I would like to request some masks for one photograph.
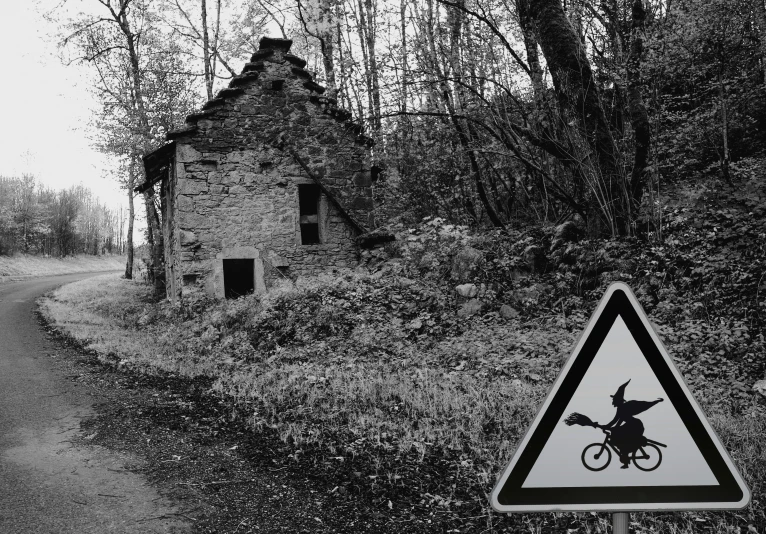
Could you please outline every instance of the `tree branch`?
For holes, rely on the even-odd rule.
[[[449,0],[436,0],[442,4],[457,9],[466,13],[486,24],[489,29],[500,39],[506,49],[528,75],[531,76],[531,72],[528,66],[513,49],[510,43],[496,25],[484,14],[480,14],[457,3]]]

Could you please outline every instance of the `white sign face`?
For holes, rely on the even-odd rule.
[[[617,283],[610,286],[540,411],[492,493],[492,505],[497,511],[673,510],[742,508],[748,504],[750,493],[651,327],[635,297],[626,285]]]

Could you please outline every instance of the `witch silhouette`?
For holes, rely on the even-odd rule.
[[[641,420],[634,417],[644,412],[665,399],[659,398],[653,401],[644,401],[634,400],[626,401],[624,397],[626,386],[630,383],[630,379],[621,385],[612,397],[612,405],[617,408],[615,418],[605,425],[601,425],[578,413],[572,413],[563,421],[568,425],[590,426],[611,431],[611,444],[619,454],[622,469],[628,469],[631,457],[639,448],[646,444],[646,439],[644,435],[644,426]]]

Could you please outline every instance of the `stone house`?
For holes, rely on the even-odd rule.
[[[174,301],[192,287],[221,298],[263,291],[277,278],[307,275],[335,267],[353,267],[358,261],[357,237],[372,227],[372,169],[370,159],[371,141],[347,111],[338,108],[335,99],[323,96],[324,88],[313,81],[304,60],[290,54],[291,40],[262,38],[259,49],[236,77],[198,112],[187,117],[185,128],[167,134],[168,143],[144,157],[146,181],[135,190],[142,192],[153,186],[160,196],[167,295]]]

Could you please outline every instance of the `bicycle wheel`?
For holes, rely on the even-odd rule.
[[[587,446],[583,451],[581,458],[583,465],[588,469],[592,471],[600,471],[606,468],[609,464],[611,460],[611,452],[608,447],[601,443],[594,443]]]
[[[652,471],[658,468],[662,460],[662,454],[660,449],[656,446],[652,444],[646,444],[633,453],[632,460],[635,466],[642,471]],[[639,451],[641,454],[639,457]]]

